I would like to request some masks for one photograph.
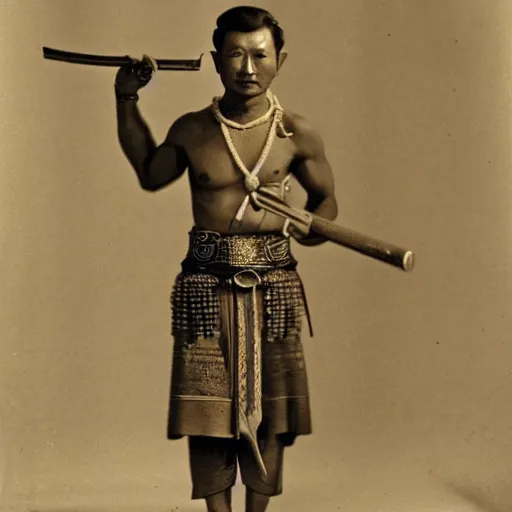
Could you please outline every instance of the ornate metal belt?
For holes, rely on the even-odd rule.
[[[234,268],[252,267],[257,268],[280,268],[297,264],[291,253],[290,240],[281,234],[271,233],[243,234],[222,234],[211,231],[204,231],[193,228],[189,233],[189,246],[186,261],[198,266],[223,265]]]

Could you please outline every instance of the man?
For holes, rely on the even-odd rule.
[[[302,314],[307,311],[303,289],[290,248],[290,234],[303,245],[317,245],[324,241],[299,232],[278,217],[253,206],[249,193],[261,187],[287,197],[290,176],[295,176],[307,193],[306,210],[333,221],[337,215],[333,176],[319,136],[302,117],[284,110],[269,88],[286,58],[282,28],[269,12],[253,7],[236,7],[219,16],[213,36],[213,60],[226,92],[201,111],[187,113],[173,123],[164,142],[157,147],[137,107],[139,89],[146,85],[156,68],[149,56],[119,70],[115,81],[119,141],[144,190],[157,191],[174,182],[188,170],[194,219],[189,248],[172,292],[174,346],[168,439],[188,437],[193,499],[205,498],[208,511],[231,511],[231,489],[235,482],[238,461],[246,490],[246,511],[253,512],[265,511],[270,497],[282,493],[283,448],[292,444],[297,436],[311,433],[308,385],[300,335]]]

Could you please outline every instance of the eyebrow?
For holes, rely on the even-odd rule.
[[[227,47],[229,51],[234,51],[238,49],[242,49],[246,50],[248,49],[256,51],[268,51],[268,45],[265,44],[254,47],[249,47],[249,48],[244,46],[238,45],[231,47]]]

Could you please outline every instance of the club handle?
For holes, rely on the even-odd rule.
[[[330,241],[338,244],[367,256],[378,260],[401,269],[406,272],[412,271],[415,263],[415,257],[413,252],[402,248],[367,236],[352,230],[339,226],[328,220],[314,215],[311,222],[311,231]]]

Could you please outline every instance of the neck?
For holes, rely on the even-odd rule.
[[[223,115],[227,118],[240,123],[248,123],[265,115],[270,107],[270,103],[265,93],[252,97],[241,97],[235,94],[226,91],[220,102],[219,106]]]

